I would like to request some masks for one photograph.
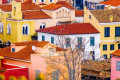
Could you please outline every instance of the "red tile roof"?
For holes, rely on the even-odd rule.
[[[47,5],[43,7],[42,8],[42,9],[51,10],[56,10],[62,7],[65,7],[70,9],[74,9],[74,7],[73,7],[68,3],[65,1],[58,1],[56,4],[54,3]]]
[[[0,55],[1,55],[7,58],[10,58],[24,60],[30,60],[31,56],[31,54],[37,54],[39,53],[35,53],[32,49],[32,46],[41,47],[41,48],[48,44],[50,42],[46,41],[40,41],[42,42],[38,41],[29,41],[25,42],[18,42],[13,44],[13,45],[18,46],[26,46],[26,47],[22,49],[17,52],[11,52],[11,47],[1,48],[0,51]],[[56,47],[56,51],[62,51],[63,49],[59,47]]]
[[[6,12],[11,12],[12,10],[12,5],[4,4],[5,5],[0,5],[0,9],[1,9]]]
[[[43,47],[49,43],[50,42],[44,41],[40,41],[42,42],[36,41],[28,41],[26,42],[22,42],[14,43],[14,45],[19,46],[26,46],[26,47],[17,52],[11,52],[11,47],[8,47],[0,49],[0,55],[4,56],[5,57],[18,59],[25,60],[30,60],[31,53],[32,54],[37,54],[32,50],[32,46],[41,47]]]
[[[59,1],[55,3],[58,4],[59,4],[70,9],[74,9],[74,7],[65,1]]]
[[[44,3],[39,3],[41,4],[37,4],[40,5],[48,5]]]
[[[42,11],[40,10],[34,10],[36,11],[32,10],[34,11],[29,11],[21,12],[24,14],[22,14],[25,20],[26,19],[47,19],[51,18],[51,17]]]
[[[75,15],[76,17],[80,17],[84,16],[84,11],[82,10],[75,10]]]
[[[20,42],[14,43],[14,45],[18,46],[22,46],[33,45],[35,46],[38,45],[36,46],[41,45],[38,47],[42,47],[49,43],[48,41],[40,41],[42,42],[35,40],[33,41]]]
[[[89,23],[76,23],[74,24],[70,24],[55,26],[51,27],[42,29],[36,30],[37,32],[48,33],[52,34],[61,35],[74,34],[86,34],[95,33],[99,33],[99,32],[94,26]]]
[[[102,4],[114,6],[119,6],[120,4],[120,0],[107,0],[109,1],[104,1],[99,3]]]
[[[110,54],[110,55],[119,56],[120,56],[120,49],[117,50]]]

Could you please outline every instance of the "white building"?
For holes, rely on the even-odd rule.
[[[88,55],[88,54],[89,53],[90,53],[89,55],[92,57],[88,57],[91,58],[96,59],[100,58],[100,50],[99,46],[100,42],[100,34],[98,30],[92,25],[89,23],[76,23],[74,24],[61,25],[47,28],[36,30],[38,33],[38,41],[48,41],[59,46],[61,46],[60,44],[64,43],[65,47],[69,47],[67,48],[71,47],[73,48],[77,47],[81,49],[84,49],[84,52],[87,53],[87,54],[84,55]],[[85,56],[87,57],[89,56]]]

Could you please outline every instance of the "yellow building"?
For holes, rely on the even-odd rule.
[[[7,42],[11,43],[12,41],[12,43],[17,42],[27,41],[31,41],[31,34],[32,36],[35,32],[35,21],[38,20],[51,19],[51,17],[46,14],[42,11],[41,11],[39,6],[33,3],[29,3],[28,5],[28,2],[30,1],[20,2],[13,1],[11,4],[3,5],[0,6],[0,36],[1,42]]]
[[[110,58],[110,55],[108,55],[118,49],[120,49],[120,16],[119,18],[120,14],[120,9],[110,9],[110,8],[106,10],[86,10],[86,8],[85,6],[84,13],[84,22],[89,22],[94,26],[100,31],[100,52],[102,57],[102,55],[106,58]]]

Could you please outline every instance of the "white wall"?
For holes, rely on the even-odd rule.
[[[85,18],[81,17],[75,17],[75,21],[78,23],[83,23],[84,20],[83,19]]]
[[[81,37],[85,40],[82,41],[85,43],[83,43],[85,46],[85,51],[86,53],[90,53],[90,51],[95,51],[95,59],[100,58],[100,50],[99,46],[100,42],[100,34],[98,33],[96,34],[81,34],[69,35],[65,35],[65,37],[69,37],[71,41],[71,42],[73,48],[76,44],[77,46],[77,37]],[[51,42],[51,37],[54,37],[54,44],[60,44],[59,43],[58,37],[59,39],[58,35],[51,34],[38,32],[38,41],[42,41],[42,35],[46,36],[45,37],[45,41],[47,41]],[[90,46],[90,37],[95,37],[95,46]],[[72,43],[73,42],[74,40],[74,43]],[[64,41],[64,40],[63,39],[63,41]],[[60,45],[58,45],[58,46],[59,46]]]

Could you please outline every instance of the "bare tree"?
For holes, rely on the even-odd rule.
[[[63,35],[59,35],[58,38],[57,42],[60,43],[56,45],[60,47],[61,47],[62,51],[59,54],[59,56],[53,57],[48,57],[46,62],[47,62],[48,65],[51,65],[54,70],[58,71],[60,75],[61,75],[64,80],[81,80],[81,59],[85,59],[83,60],[89,59],[90,55],[91,56],[90,54],[86,54],[87,52],[85,50],[85,45],[88,44],[89,40],[87,42],[85,38],[83,38],[83,40],[79,42],[76,42],[77,37],[74,39],[70,41],[69,37],[68,39],[67,36]],[[59,79],[55,79],[53,80],[57,80]],[[51,75],[49,74],[48,74],[49,76]]]

